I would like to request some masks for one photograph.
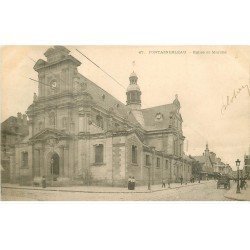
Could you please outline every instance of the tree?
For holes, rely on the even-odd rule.
[[[193,159],[192,166],[192,175],[195,176],[200,176],[202,170],[202,166],[201,165],[198,161],[194,160]]]

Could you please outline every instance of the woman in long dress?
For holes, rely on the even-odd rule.
[[[131,190],[131,179],[132,181],[131,176],[129,176],[128,181],[128,190]]]
[[[135,178],[133,176],[131,179],[131,189],[134,190],[135,190]]]

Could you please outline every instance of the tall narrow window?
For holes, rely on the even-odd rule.
[[[149,166],[150,164],[150,155],[146,155],[146,166]]]
[[[160,159],[161,158],[157,157],[156,167],[159,168],[160,168]]]
[[[103,163],[103,144],[98,144],[100,145],[95,145],[95,163],[99,163],[97,164]]]
[[[97,126],[98,126],[102,128],[103,128],[103,120],[102,116],[98,115],[96,116],[96,120]]]
[[[132,146],[132,163],[138,164],[137,163],[137,146],[133,145]]]
[[[28,152],[22,152],[21,158],[22,160],[21,166],[24,168],[27,168],[28,166]]]
[[[165,163],[165,168],[167,171],[168,167],[168,160],[166,160]]]
[[[62,120],[62,126],[63,128],[67,128],[67,117],[63,117]]]

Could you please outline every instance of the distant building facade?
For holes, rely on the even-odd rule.
[[[216,156],[216,153],[213,152],[209,150],[208,145],[209,144],[206,144],[206,148],[202,156],[194,156],[195,159],[200,163],[201,163],[202,169],[202,177],[203,179],[210,178],[216,178],[222,175],[226,175],[233,176],[233,172],[232,169],[229,164],[224,164],[226,163],[222,162],[221,158]]]
[[[209,150],[208,144],[206,144],[206,148],[204,152],[201,156],[193,156],[194,159],[200,163],[201,167],[201,179],[205,180],[211,178],[213,178],[214,169],[213,166],[213,162],[211,158],[211,157],[215,156],[213,154],[211,155],[211,152]]]
[[[16,164],[14,163],[16,162],[11,162],[11,158],[13,161],[13,157],[15,153],[15,145],[21,141],[24,137],[28,135],[28,129],[27,116],[28,115],[19,113],[18,112],[17,117],[12,116],[10,117],[1,124],[1,164],[2,168],[1,169],[1,181],[2,183],[11,181],[10,180],[10,176],[11,174],[10,169],[10,165]]]
[[[77,69],[82,63],[69,54],[69,50],[62,46],[55,46],[45,51],[46,61],[39,59],[33,68],[38,74],[39,83],[38,90],[38,95],[34,94],[34,100],[27,110],[29,121],[29,133],[15,148],[11,170],[11,182],[31,183],[35,179],[44,176],[55,183],[75,183],[80,182],[91,184],[125,185],[129,176],[134,176],[138,184],[159,183],[164,179],[178,181],[182,175],[185,181],[191,178],[191,161],[185,158],[183,151],[184,136],[182,130],[182,118],[180,112],[181,107],[177,95],[172,103],[160,106],[145,109],[141,109],[141,93],[138,83],[138,77],[133,71],[129,78],[129,84],[126,92],[127,98],[126,105],[121,102],[94,83],[79,73]]]
[[[249,155],[244,155],[244,170],[243,168],[244,176],[246,176],[249,180],[250,178],[250,152]]]

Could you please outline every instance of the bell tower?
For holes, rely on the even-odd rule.
[[[129,79],[130,83],[128,87],[126,92],[127,98],[127,106],[130,107],[131,110],[134,116],[139,123],[143,126],[144,124],[144,120],[141,109],[141,93],[138,83],[137,85],[138,78],[135,72],[133,71],[130,75]]]
[[[135,72],[133,71],[130,76],[129,79],[130,83],[128,87],[126,92],[127,98],[127,106],[131,107],[132,110],[140,110],[141,108],[141,92],[139,87],[137,83],[138,79],[138,78]]]

